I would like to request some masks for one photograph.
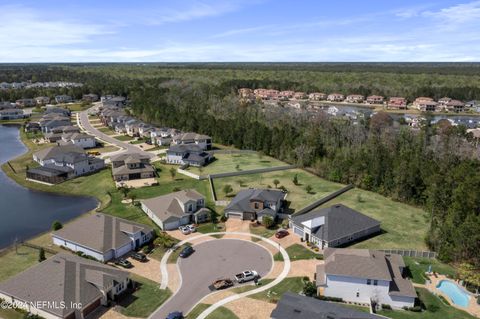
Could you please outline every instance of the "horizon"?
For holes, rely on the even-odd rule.
[[[5,0],[0,6],[0,18],[4,24],[0,27],[0,63],[403,63],[480,62],[480,1],[439,0],[434,3],[427,1],[389,1],[371,0],[366,4],[348,0],[336,3],[318,3],[313,0],[306,0],[301,2],[264,0],[190,0],[179,3],[139,1],[133,4],[126,1],[113,2],[73,1],[66,3],[53,0],[38,2]]]

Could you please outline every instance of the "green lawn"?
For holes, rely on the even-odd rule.
[[[328,207],[338,203],[343,204],[362,213],[380,221],[383,233],[353,245],[354,248],[364,248],[387,249],[391,248],[408,249],[427,250],[424,240],[428,227],[428,223],[426,219],[426,215],[424,211],[418,208],[392,200],[375,193],[357,189],[352,189],[320,207]]]
[[[432,271],[451,277],[454,277],[456,274],[456,270],[451,266],[447,264],[442,263],[436,259],[416,258],[408,257],[404,257],[404,261],[410,272],[411,276],[413,282],[421,284],[424,284],[426,278],[424,274],[427,272],[430,265],[432,266]]]
[[[89,103],[74,103],[70,104],[64,104],[61,106],[70,109],[70,111],[82,111],[87,109],[91,107],[93,105]]]
[[[7,319],[21,319],[25,318],[25,315],[12,309],[4,309],[0,307],[0,318]]]
[[[323,257],[320,253],[316,253],[312,250],[308,249],[303,246],[299,244],[295,244],[286,248],[286,250],[289,256],[291,261],[309,259],[322,259]],[[279,261],[283,261],[283,257],[280,253],[276,253],[274,257],[274,260]]]
[[[25,270],[38,263],[39,251],[35,249],[24,246],[18,245],[18,250],[16,253],[15,248],[11,248],[4,252],[3,251],[0,260],[0,282],[1,282]],[[50,254],[46,253],[47,258],[51,256]]]
[[[214,179],[214,184],[218,200],[227,199],[227,197],[223,191],[223,187],[227,184],[231,185],[233,189],[233,193],[229,194],[229,198],[233,197],[239,190],[249,188],[274,188],[273,180],[278,179],[280,183],[278,187],[283,186],[287,189],[288,193],[286,200],[290,202],[290,208],[297,210],[304,207],[317,200],[337,190],[341,189],[344,185],[327,181],[301,169],[292,169],[290,170],[278,171],[259,174],[252,174],[239,176],[220,178]],[[305,187],[308,185],[312,186],[312,190],[310,194],[306,192]],[[295,185],[292,180],[297,174],[298,185]]]
[[[99,131],[104,133],[108,135],[113,135],[117,133],[108,127],[101,127],[96,129],[100,130]]]
[[[281,161],[268,156],[260,156],[254,153],[235,153],[233,154],[215,154],[215,161],[202,168],[194,167],[189,167],[187,171],[200,175],[242,171],[255,169],[289,165]]]
[[[191,245],[190,243],[186,243],[179,247],[173,252],[171,254],[169,257],[167,262],[170,263],[176,263],[178,258],[181,251],[188,246],[192,246]]]
[[[129,141],[133,140],[133,137],[126,135],[121,135],[114,137],[114,138],[121,141]]]
[[[217,309],[211,314],[206,318],[208,319],[236,319],[238,318],[233,312],[228,309],[224,307],[220,307]],[[186,319],[194,319],[196,318],[211,305],[209,304],[204,304],[202,303],[197,305],[190,311],[186,317]]]
[[[275,234],[277,230],[278,224],[275,228],[269,229],[268,230],[265,226],[254,223],[250,223],[249,227],[250,233],[267,238],[269,238]],[[257,241],[260,240],[254,237],[253,237],[254,241]]]
[[[467,313],[445,304],[437,297],[432,294],[425,289],[421,288],[416,289],[420,299],[426,307],[426,311],[420,312],[415,312],[399,310],[397,311],[380,311],[379,314],[394,319],[463,319],[472,319],[476,318]]]
[[[285,292],[290,291],[296,293],[302,291],[303,287],[303,281],[302,277],[290,277],[286,278],[278,284],[272,288],[266,291],[261,292],[248,296],[251,298],[262,300],[275,303],[278,301]]]
[[[201,224],[197,227],[197,231],[200,233],[207,233],[220,232],[225,231],[225,224],[223,223],[215,223],[217,224],[209,223],[203,223],[205,224]]]
[[[146,318],[172,295],[171,291],[168,289],[164,290],[160,289],[158,283],[136,275],[131,275],[131,277],[137,284],[139,289],[134,292],[131,296],[127,296],[118,303],[125,309],[122,309],[122,314],[126,316]]]

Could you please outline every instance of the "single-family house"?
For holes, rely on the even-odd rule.
[[[25,118],[24,110],[16,108],[11,108],[13,109],[4,109],[0,110],[0,120],[7,120],[20,119]]]
[[[138,179],[153,178],[155,177],[155,169],[150,163],[150,158],[145,155],[137,153],[124,153],[119,155],[118,155],[111,158],[112,168],[112,175],[114,180],[118,182]]]
[[[56,98],[55,99],[56,103],[69,103],[73,101],[73,98],[71,96],[67,95],[58,95],[54,97]]]
[[[122,96],[113,96],[109,95],[107,96],[102,96],[101,99],[102,105],[103,107],[107,106],[124,107],[126,104],[126,98]]]
[[[51,236],[54,244],[65,248],[75,252],[81,252],[98,260],[104,262],[121,257],[129,252],[139,248],[153,239],[153,228],[124,219],[99,213],[82,217],[68,224],[61,229],[53,232]]]
[[[412,104],[413,107],[417,109],[420,109],[420,105],[422,105],[426,102],[433,102],[434,100],[433,98],[427,97],[417,97]]]
[[[99,100],[99,98],[97,94],[89,93],[91,94],[85,94],[82,96],[82,100],[88,102],[95,102]]]
[[[36,101],[33,99],[29,98],[26,98],[17,100],[16,101],[15,103],[17,107],[34,107],[36,105]]]
[[[50,98],[46,96],[38,96],[40,97],[35,97],[36,104],[39,105],[45,105],[49,103],[50,103]]]
[[[298,91],[293,94],[293,98],[297,100],[301,100],[306,99],[308,98],[307,94],[304,92],[302,92]]]
[[[172,230],[192,222],[197,223],[206,222],[210,217],[210,210],[205,207],[205,197],[193,189],[180,191],[157,197],[140,201],[142,209],[148,216],[153,221],[163,230]]]
[[[208,164],[212,159],[212,155],[209,153],[204,151],[202,147],[194,144],[181,144],[179,145],[171,145],[166,152],[166,162],[169,164],[185,165],[196,166],[204,166]]]
[[[48,319],[81,319],[85,318],[101,306],[107,306],[111,300],[116,300],[120,294],[124,293],[132,284],[129,278],[129,273],[114,267],[67,253],[60,253],[23,271],[0,284],[0,298],[19,307],[29,313]]]
[[[40,120],[39,124],[43,133],[47,133],[51,132],[55,130],[55,128],[67,126],[71,126],[71,122],[69,117],[58,116],[58,117],[51,118],[47,118]]]
[[[36,122],[29,122],[25,124],[25,132],[37,132],[41,130],[40,124]]]
[[[449,103],[452,99],[448,97],[444,97],[438,100],[438,104],[443,107],[445,107],[447,103]]]
[[[190,132],[186,133],[183,133],[177,134],[172,137],[172,144],[175,145],[181,145],[194,144],[200,147],[204,150],[210,150],[212,147],[212,138],[209,136]]]
[[[404,277],[405,264],[402,257],[397,254],[389,254],[378,251],[363,249],[341,249],[327,248],[324,252],[325,263],[317,266],[315,276],[318,293],[323,296],[341,298],[345,301],[366,304],[373,302],[377,304],[387,304],[394,308],[413,307],[417,296],[411,281]]]
[[[327,96],[327,101],[336,102],[340,102],[344,100],[344,95],[339,93],[332,93]]]
[[[318,92],[312,92],[314,93],[310,93],[308,97],[310,99],[308,100],[316,101],[325,100],[327,98],[327,94]]]
[[[383,96],[375,95],[371,95],[367,97],[366,102],[368,104],[383,104],[384,102],[384,98]]]
[[[374,234],[380,232],[380,222],[372,218],[341,204],[337,204],[326,208],[319,209],[300,215],[292,216],[290,224],[295,235],[300,236],[302,240],[311,242],[320,248],[344,246],[350,243]]]
[[[139,125],[143,123],[135,119],[131,119],[126,122],[125,123],[126,134],[133,137],[138,136]]]
[[[463,112],[465,105],[465,103],[461,101],[457,100],[452,100],[445,104],[445,109],[450,112]]]
[[[407,109],[407,101],[405,98],[401,97],[390,97],[390,98],[387,104],[387,107],[393,109]]]
[[[75,132],[73,133],[63,133],[61,137],[61,138],[64,143],[68,143],[79,146],[80,147],[84,149],[97,147],[96,146],[97,143],[95,137],[87,134]]]
[[[339,303],[325,301],[291,292],[285,292],[282,296],[271,313],[270,318],[273,319],[335,319],[381,319],[386,317],[384,317],[357,310],[343,305]]]
[[[275,220],[279,214],[283,214],[284,202],[286,195],[283,191],[270,189],[245,189],[238,192],[238,193],[227,206],[224,211],[226,217],[247,220],[255,220],[262,221],[263,216],[267,215],[271,217]]]
[[[14,103],[13,103],[6,101],[0,101],[0,110],[6,109],[10,109],[17,108],[17,105]]]
[[[346,99],[345,97],[345,102],[352,103],[363,103],[364,101],[364,96],[362,95],[357,94],[353,94],[351,95],[347,95]]]
[[[44,115],[51,114],[55,114],[63,116],[68,117],[71,115],[71,111],[69,109],[61,107],[51,106],[47,106],[44,112]]]

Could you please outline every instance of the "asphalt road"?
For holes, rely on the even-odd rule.
[[[194,246],[195,252],[189,257],[184,259],[180,258],[178,263],[182,277],[182,284],[178,292],[153,314],[151,318],[160,319],[165,319],[170,312],[177,311],[181,311],[185,314],[198,302],[205,296],[212,292],[209,287],[214,280],[221,278],[229,278],[233,279],[235,274],[239,273],[245,270],[256,270],[260,276],[265,276],[270,270],[272,266],[272,258],[269,252],[264,248],[251,242],[234,239],[221,239],[208,241]]]
[[[155,155],[149,152],[145,151],[134,145],[114,138],[100,131],[96,128],[91,125],[88,119],[88,114],[86,109],[85,111],[79,112],[79,116],[80,122],[83,127],[88,133],[97,137],[107,142],[124,149],[128,152],[133,152],[147,155],[151,158],[155,156]]]

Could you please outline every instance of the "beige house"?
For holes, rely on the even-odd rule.
[[[150,163],[150,159],[148,156],[137,153],[127,153],[115,156],[111,158],[112,168],[112,173],[113,179],[117,182],[133,180],[139,179],[154,178],[155,176],[155,169]]]

